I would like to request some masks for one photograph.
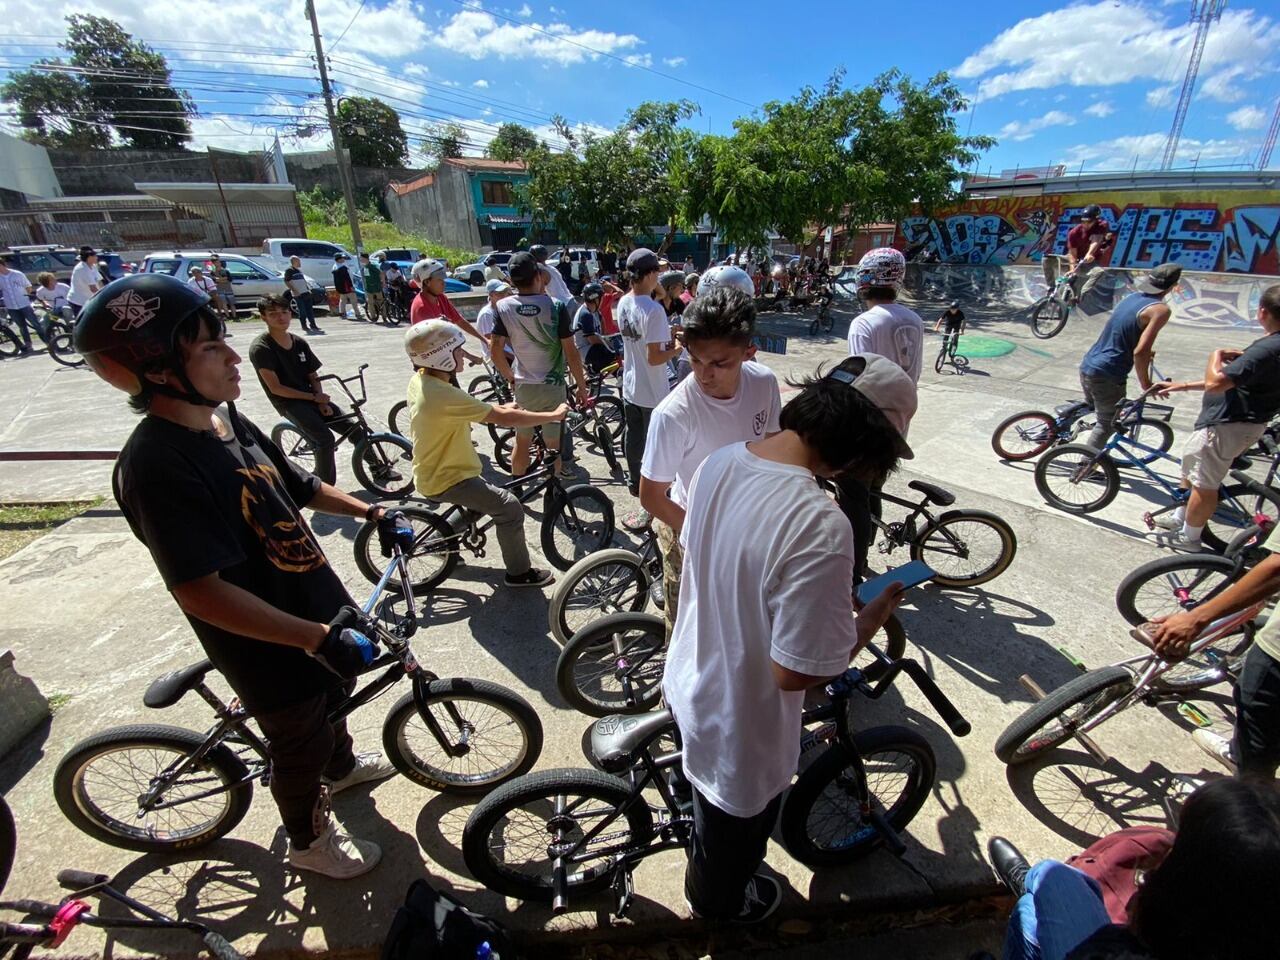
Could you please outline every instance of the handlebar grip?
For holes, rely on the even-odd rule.
[[[929,701],[933,708],[956,737],[966,737],[971,731],[971,725],[925,672],[918,663],[911,661],[906,664],[904,668]]]
[[[104,874],[99,874],[73,869],[63,869],[57,873],[57,883],[66,890],[78,890],[108,883],[111,878]]]
[[[3,905],[4,909],[22,913],[31,916],[51,919],[56,916],[61,907],[59,904],[54,904],[27,899],[12,901],[5,901]]]

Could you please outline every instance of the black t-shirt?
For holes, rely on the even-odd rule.
[[[1280,331],[1260,338],[1249,345],[1239,357],[1223,366],[1223,373],[1232,380],[1234,387],[1222,393],[1204,395],[1200,415],[1195,425],[1196,429],[1227,422],[1266,423],[1280,411]]]
[[[149,550],[168,589],[215,573],[281,610],[310,621],[327,622],[352,601],[300,512],[320,488],[319,480],[292,464],[256,426],[240,417],[250,444],[191,429],[150,415],[137,425],[121,452],[113,473],[113,493],[135,535]],[[301,649],[243,637],[188,616],[189,622],[209,657],[251,713],[279,710],[309,698],[339,682],[337,677]]]
[[[943,312],[942,318],[945,323],[945,329],[947,333],[959,332],[965,320],[965,314],[958,310],[954,312],[950,311]]]
[[[332,274],[336,291],[340,294],[350,293],[354,291],[354,285],[348,269],[345,265],[340,265],[333,268]]]
[[[281,385],[310,393],[313,389],[309,376],[322,366],[306,340],[292,335],[292,347],[287,350],[279,346],[268,332],[258,336],[250,345],[249,359],[262,382],[261,371],[267,368],[275,373]],[[288,399],[274,395],[263,382],[263,388],[273,406],[280,412],[284,413]]]

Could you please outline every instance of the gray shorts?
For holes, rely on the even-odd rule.
[[[566,389],[562,384],[528,383],[516,382],[514,389],[515,401],[520,408],[531,411],[542,412],[553,411],[566,401]],[[542,425],[543,438],[550,442],[558,441],[560,434],[559,421]],[[517,428],[516,435],[522,437],[528,437],[532,435],[534,427]]]
[[[1234,460],[1255,444],[1266,430],[1266,424],[1232,422],[1211,425],[1197,430],[1189,437],[1183,450],[1181,463],[1182,475],[1194,488],[1216,491],[1228,475]]]

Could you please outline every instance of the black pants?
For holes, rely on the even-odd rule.
[[[296,294],[294,298],[299,319],[304,329],[318,330],[311,292],[301,294]]]
[[[709,919],[729,919],[738,917],[743,907],[746,886],[763,861],[769,837],[775,824],[783,795],[776,796],[762,812],[752,817],[737,817],[720,810],[694,787],[693,791],[694,827],[685,879],[685,893],[689,903],[700,916]]]
[[[633,496],[639,495],[640,472],[652,409],[624,401],[625,435],[624,455],[627,463],[629,488]]]
[[[583,358],[584,365],[589,373],[594,374],[616,362],[618,357],[607,347],[600,344],[590,344]]]
[[[867,557],[874,538],[875,527],[872,518],[879,519],[882,514],[882,502],[878,495],[880,487],[872,488],[847,474],[833,478],[838,490],[838,504],[851,524],[855,542],[854,588],[864,580],[867,572]]]
[[[1111,378],[1086,374],[1081,370],[1080,381],[1085,400],[1095,411],[1096,425],[1086,440],[1087,444],[1100,451],[1105,446],[1114,430],[1114,424],[1119,408],[1125,397],[1127,383],[1125,379],[1118,380]]]
[[[318,405],[309,401],[291,400],[284,402],[282,412],[303,434],[311,442],[315,455],[315,475],[326,483],[334,484],[336,480],[335,450],[338,442],[335,436],[349,439],[353,443],[363,439],[364,433],[359,424],[342,418],[347,414],[335,404],[330,403],[331,414],[327,416],[321,414]]]
[[[1241,778],[1268,782],[1274,779],[1280,763],[1280,662],[1255,644],[1248,652],[1233,694],[1236,710],[1234,749]]]
[[[327,714],[343,700],[352,686],[337,685],[326,693],[281,710],[255,716],[262,733],[268,738],[271,767],[270,788],[288,835],[295,848],[306,849],[327,825],[329,813],[329,791],[320,778],[340,779],[351,772],[356,762],[352,740],[344,721],[330,724]]]

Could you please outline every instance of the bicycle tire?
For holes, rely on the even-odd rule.
[[[514,447],[515,435],[514,430],[495,440],[494,449],[494,459],[501,468],[509,474],[511,471],[511,454]]]
[[[993,451],[1004,460],[1018,462],[1035,458],[1054,445],[1057,439],[1057,423],[1053,415],[1040,411],[1024,411],[1010,416],[1000,423],[992,434],[991,443]],[[1015,441],[1022,441],[1030,445],[1025,448],[1019,447]]]
[[[556,685],[561,695],[572,708],[588,716],[603,717],[608,715],[645,713],[655,708],[662,696],[662,681],[667,649],[664,620],[651,614],[624,612],[604,617],[576,632],[560,652],[556,667]]]
[[[872,824],[862,822],[860,812],[840,782],[849,766],[844,749],[837,745],[827,749],[803,771],[792,786],[783,805],[780,818],[782,839],[789,853],[799,861],[813,867],[847,864],[871,853],[883,844],[883,838]],[[929,796],[936,778],[936,761],[932,748],[922,735],[906,727],[888,726],[859,731],[853,734],[853,742],[866,770],[871,795],[880,801],[881,792],[872,787],[873,776],[880,774],[889,757],[896,754],[907,758],[909,765],[904,775],[904,788],[893,803],[879,802],[882,814],[894,831],[902,831],[918,813]],[[835,808],[834,820],[841,835],[815,837],[814,816],[825,808]],[[845,836],[844,830],[853,830],[853,836]]]
[[[567,572],[580,558],[609,547],[615,532],[615,517],[612,503],[604,493],[589,484],[578,484],[566,488],[556,496],[544,515],[541,527],[541,544],[544,556],[559,570]]]
[[[11,810],[3,796],[0,796],[0,892],[2,892],[11,872],[16,854],[16,825]]]
[[[367,436],[355,444],[352,455],[352,469],[362,487],[382,499],[397,499],[412,495],[414,486],[413,469],[413,444],[406,438],[393,433],[376,433]],[[372,457],[377,463],[368,463],[366,457]]]
[[[630,550],[615,548],[593,553],[581,559],[559,578],[548,604],[548,621],[552,634],[561,645],[567,644],[575,633],[601,617],[620,612],[641,612],[648,604],[651,579],[646,565],[639,555]]]
[[[919,532],[911,544],[910,555],[913,560],[924,560],[936,573],[932,581],[940,586],[971,587],[987,583],[1002,574],[1011,564],[1017,552],[1017,539],[1012,527],[998,515],[986,511],[966,510],[946,513]],[[966,573],[957,565],[951,565],[949,573],[944,571],[942,558],[952,556],[964,560],[959,551],[973,541],[976,532],[975,527],[994,531],[999,540],[999,550],[993,562],[984,566],[979,566]],[[968,540],[961,536],[958,529],[962,525],[969,525]],[[959,546],[950,542],[951,535],[962,542]],[[936,540],[940,546],[930,546],[930,540]]]
[[[1154,447],[1163,453],[1167,453],[1173,446],[1174,438],[1174,432],[1167,422],[1151,418],[1141,417],[1136,422],[1130,436],[1150,447]],[[1163,458],[1153,453],[1144,453],[1136,449],[1129,450],[1141,464],[1151,464]],[[1150,442],[1153,431],[1159,438],[1157,443]]]
[[[467,391],[471,396],[479,398],[495,395],[497,392],[497,388],[492,376],[488,374],[480,374],[473,379],[467,386]]]
[[[943,369],[946,364],[947,360],[945,345],[940,351],[935,361],[935,371],[937,374],[941,374]]]
[[[1218,594],[1235,580],[1236,563],[1232,559],[1214,554],[1200,553],[1162,556],[1141,565],[1125,576],[1117,587],[1115,601],[1121,617],[1131,625],[1136,626],[1149,622],[1159,616],[1166,616],[1191,609]],[[1188,595],[1185,602],[1177,594],[1183,591]]]
[[[1064,444],[1056,447],[1043,455],[1037,462],[1034,472],[1035,485],[1039,493],[1051,506],[1069,513],[1083,515],[1103,509],[1113,501],[1119,492],[1120,482],[1118,468],[1109,457],[1084,444]],[[1064,490],[1079,490],[1087,492],[1094,489],[1101,483],[1101,493],[1091,499],[1065,499],[1049,484],[1055,479],[1064,479],[1069,485]],[[1078,482],[1072,479],[1083,467],[1087,459],[1095,462],[1094,470]]]
[[[595,413],[598,421],[602,422],[607,428],[612,439],[617,442],[621,436],[625,427],[625,416],[623,402],[617,397],[606,395],[595,397],[594,403]]]
[[[1083,674],[1052,691],[1025,711],[1001,733],[994,747],[997,758],[1008,765],[1018,765],[1072,737],[1072,730],[1063,725],[1028,746],[1035,736],[1074,707],[1084,707],[1082,712],[1066,721],[1070,725],[1078,725],[1133,690],[1134,680],[1128,670],[1119,665],[1109,665]]]
[[[596,801],[609,806],[598,811],[602,815],[624,819],[628,836],[620,839],[621,826],[606,827],[610,848],[640,849],[650,843],[654,833],[652,813],[643,799],[629,803],[630,787],[625,780],[593,769],[560,768],[530,774],[499,787],[479,802],[463,828],[462,855],[470,874],[484,886],[505,896],[532,901],[549,902],[553,896],[551,877],[552,862],[547,856],[548,823],[523,831],[524,836],[532,837],[530,872],[514,870],[509,860],[500,859],[511,852],[506,833],[518,840],[523,832],[506,829],[516,811],[533,806],[522,819],[535,823],[554,810],[556,797],[574,796],[575,800]],[[567,887],[570,893],[585,894],[606,888],[612,880],[611,872],[603,868],[607,862],[580,870],[568,877]],[[580,803],[564,803],[562,817],[571,817],[580,833],[588,832],[578,827]],[[534,872],[534,858],[540,853],[544,870]]]
[[[410,585],[415,594],[429,590],[446,580],[459,561],[459,549],[454,528],[445,520],[433,512],[421,507],[397,506],[414,529],[414,546],[406,557],[410,578]],[[381,579],[387,561],[381,555],[377,535],[377,522],[369,521],[361,526],[354,537],[354,555],[357,568],[369,582],[376,585]],[[387,591],[397,594],[401,592],[398,577],[387,583]]]
[[[1258,515],[1263,515],[1271,521],[1268,531],[1280,523],[1280,492],[1270,487],[1264,488],[1262,493],[1241,483],[1235,483],[1220,487],[1218,503],[1202,532],[1202,542],[1215,552],[1222,553],[1241,531],[1254,525]],[[1258,525],[1258,532],[1252,545],[1260,545],[1265,536]],[[1247,549],[1250,543],[1235,545],[1241,549]]]
[[[1069,314],[1068,309],[1059,301],[1052,297],[1046,297],[1036,304],[1031,317],[1031,331],[1036,338],[1043,339],[1049,339],[1057,335],[1065,327]]]
[[[54,798],[62,812],[75,827],[91,837],[118,848],[146,852],[169,852],[200,847],[225,835],[237,826],[251,806],[253,782],[243,781],[250,769],[223,743],[206,753],[203,763],[193,772],[204,777],[196,785],[202,793],[207,787],[210,773],[229,785],[224,792],[198,802],[205,804],[219,796],[227,799],[222,813],[201,827],[184,830],[170,840],[156,838],[155,823],[137,819],[136,800],[150,788],[151,777],[139,779],[129,796],[135,806],[120,819],[112,816],[91,799],[84,785],[90,763],[111,753],[135,746],[146,750],[171,752],[174,761],[204,746],[207,735],[167,725],[143,724],[118,727],[92,736],[73,747],[60,762],[53,776]],[[153,811],[152,817],[183,808],[181,803],[162,811]],[[139,776],[137,763],[129,764],[129,772]]]
[[[315,450],[309,438],[292,422],[286,420],[278,422],[272,429],[271,438],[276,447],[290,460],[309,473],[315,473]]]
[[[596,444],[602,453],[611,471],[619,470],[620,463],[615,446],[615,440],[605,425],[601,424],[596,428]]]
[[[0,326],[0,358],[5,359],[19,357],[23,349],[23,344],[20,338],[16,335],[6,326]]]
[[[55,321],[51,321],[46,331],[46,348],[51,358],[61,365],[73,368],[83,367],[87,361],[75,350],[72,331],[66,324]]]
[[[427,708],[448,703],[456,708],[463,702],[485,704],[499,711],[498,727],[516,726],[521,736],[521,744],[509,760],[496,767],[467,773],[454,772],[419,755],[409,742],[409,729],[416,720],[422,728],[422,740],[438,748],[440,756],[451,762],[478,755],[485,763],[496,755],[490,741],[485,739],[485,731],[494,729],[493,725],[480,726],[473,715],[459,713],[466,728],[467,752],[459,757],[451,757],[422,720],[417,701],[412,690],[394,704],[383,725],[383,744],[386,754],[398,771],[414,782],[452,795],[479,795],[528,772],[536,763],[543,745],[543,730],[537,713],[527,701],[509,689],[489,681],[465,678],[447,678],[430,681],[424,693]],[[444,709],[431,714],[443,728],[452,719]],[[477,748],[480,743],[486,744],[484,751]]]
[[[391,432],[401,436],[408,437],[408,433],[409,425],[407,420],[401,425],[400,418],[407,409],[407,400],[401,400],[392,406],[388,414],[388,422]],[[403,425],[404,429],[400,429]]]

